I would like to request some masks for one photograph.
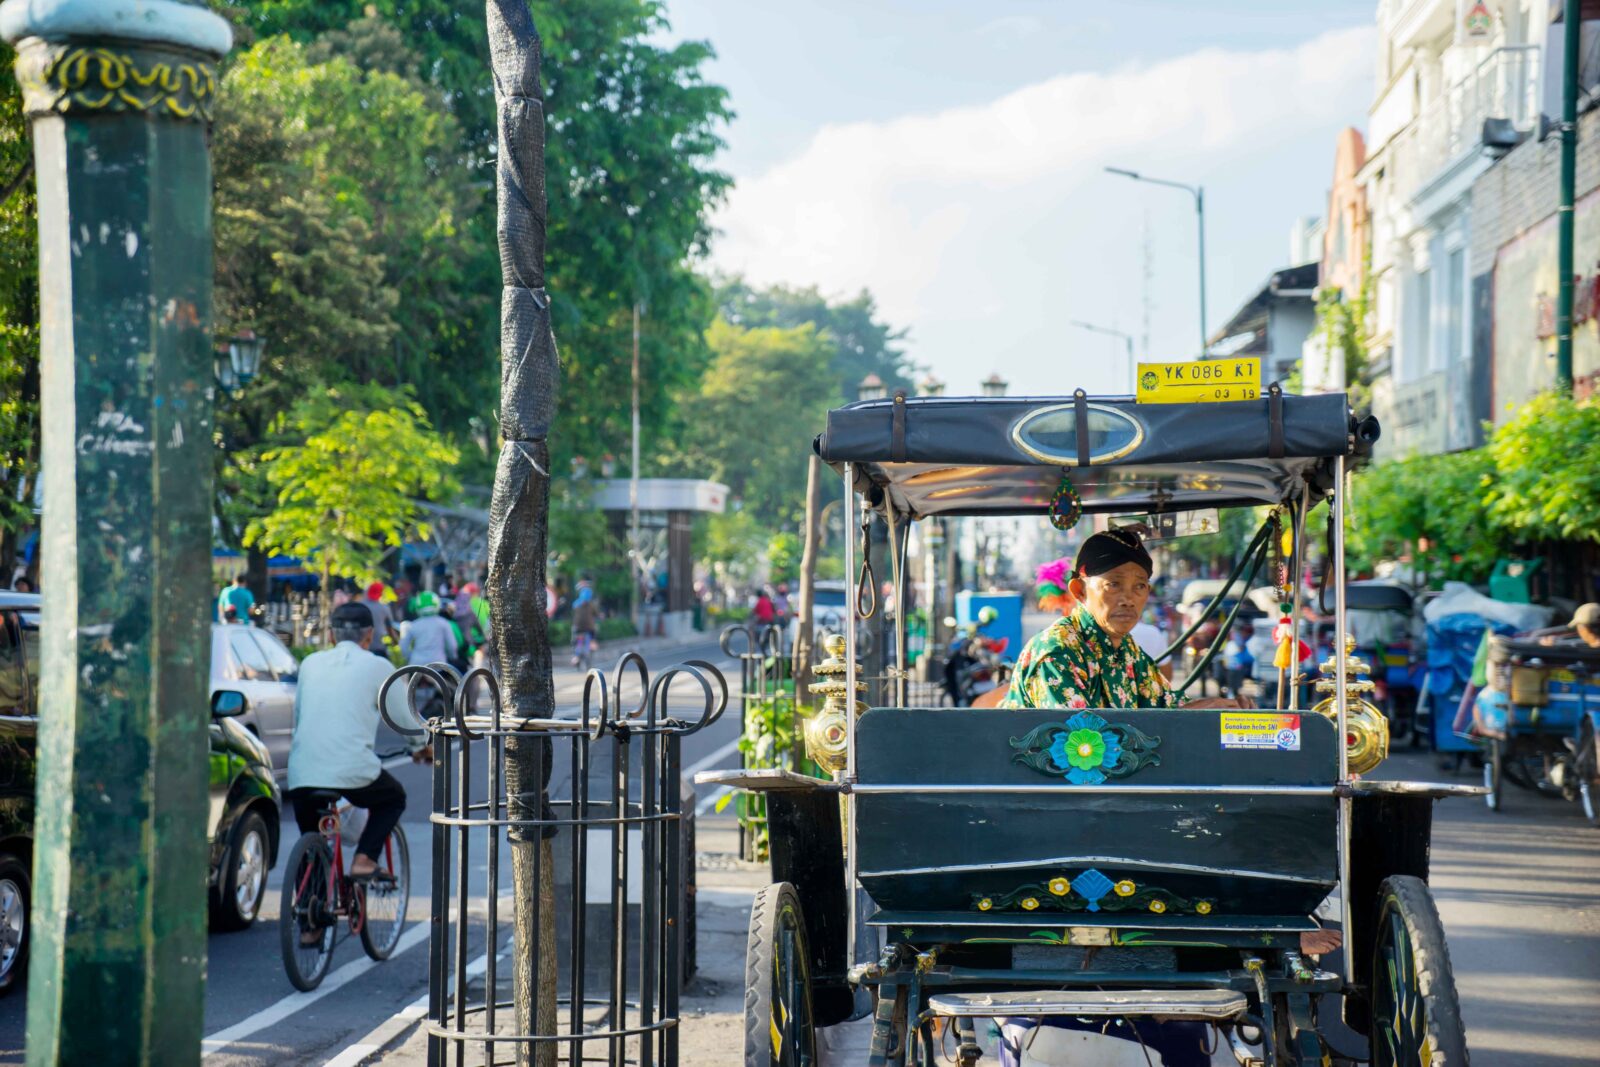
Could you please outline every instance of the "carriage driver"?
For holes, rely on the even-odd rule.
[[[1079,606],[1028,642],[1017,662],[1010,689],[1000,707],[1008,708],[1230,708],[1242,706],[1237,700],[1209,697],[1182,703],[1152,660],[1130,635],[1140,619],[1151,592],[1152,559],[1135,532],[1119,529],[1094,534],[1083,542],[1075,561],[1069,589]]]
[[[1079,606],[1030,640],[1020,656],[1002,708],[1231,708],[1248,706],[1241,700],[1218,697],[1181,702],[1155,664],[1130,635],[1148,601],[1154,563],[1134,532],[1121,529],[1091,535],[1078,550],[1069,587]],[[1340,947],[1341,931],[1333,928],[1301,934],[1302,951],[1318,955]]]

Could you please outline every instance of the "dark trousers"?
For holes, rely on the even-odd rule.
[[[357,853],[377,861],[381,859],[383,845],[405,810],[406,796],[403,786],[387,771],[383,769],[377,779],[365,786],[339,789],[300,788],[288,791],[288,798],[293,806],[298,827],[302,833],[318,831],[321,816],[327,807],[320,797],[336,791],[352,804],[367,810],[368,818],[357,845]]]

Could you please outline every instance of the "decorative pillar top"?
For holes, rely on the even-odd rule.
[[[168,119],[210,122],[215,95],[215,64],[232,46],[232,29],[223,18],[187,0],[6,0],[0,7],[0,37],[17,45],[16,77],[23,90],[25,112],[31,116],[55,114],[87,115],[135,111]]]
[[[0,38],[14,44],[32,37],[54,43],[101,43],[122,42],[132,45],[167,46],[195,51],[216,60],[232,49],[232,30],[224,18],[188,0],[6,0],[0,7]]]

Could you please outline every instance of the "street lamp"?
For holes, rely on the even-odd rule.
[[[219,385],[228,393],[245,386],[258,374],[265,344],[265,339],[258,337],[252,330],[246,329],[230,339],[225,346],[218,346],[214,352],[214,374]]]
[[[887,394],[885,383],[876,373],[870,373],[858,384],[858,400],[863,401],[881,400],[885,398]]]
[[[1003,397],[1007,394],[1009,383],[996,372],[990,375],[981,385],[982,396],[994,398]]]
[[[1128,377],[1131,391],[1134,372],[1134,361],[1133,340],[1132,336],[1124,332],[1078,320],[1072,320],[1069,325],[1088,331],[1121,338],[1125,342],[1128,370]]]
[[[1206,316],[1206,273],[1204,207],[1204,194],[1203,187],[1162,179],[1148,177],[1128,169],[1106,166],[1106,172],[1138,181],[1180,189],[1190,193],[1194,198],[1197,211],[1201,342],[1200,353],[1203,358],[1208,353],[1208,334]]]
[[[930,373],[918,384],[918,395],[926,397],[936,397],[944,395],[946,384]]]

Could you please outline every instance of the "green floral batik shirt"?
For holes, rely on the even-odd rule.
[[[1128,708],[1177,707],[1181,703],[1153,662],[1130,635],[1116,647],[1086,609],[1081,606],[1030,640],[1019,658],[1003,708]]]

